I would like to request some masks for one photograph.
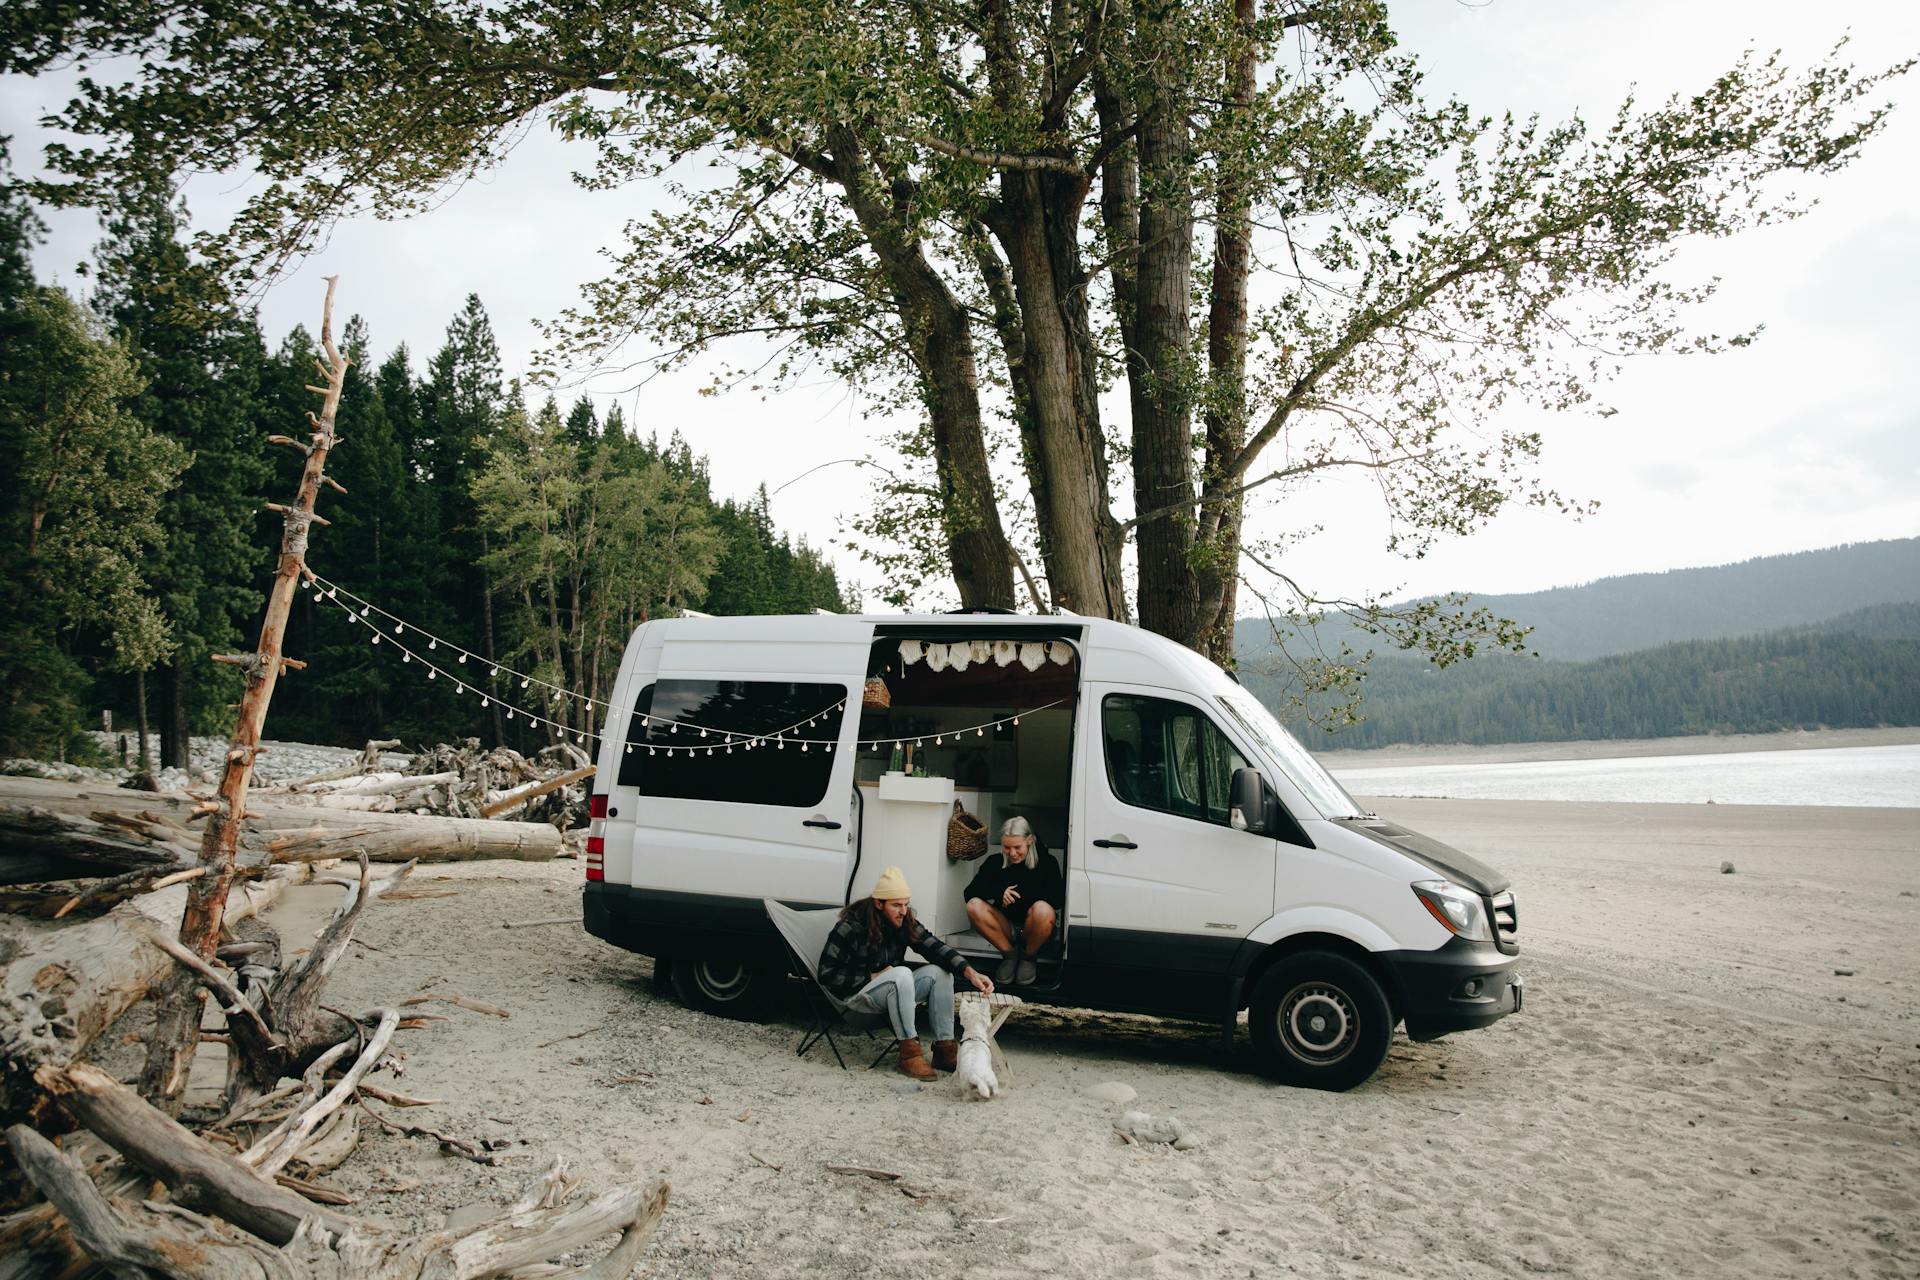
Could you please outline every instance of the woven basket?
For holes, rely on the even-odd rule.
[[[885,710],[891,708],[891,694],[884,680],[875,677],[865,681],[862,698],[862,707],[866,710]]]
[[[949,821],[947,843],[947,855],[952,861],[978,859],[988,851],[987,826],[977,817],[967,811],[961,801],[955,800],[954,812]]]

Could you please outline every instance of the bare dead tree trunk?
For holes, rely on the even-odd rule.
[[[178,936],[181,945],[206,960],[215,953],[227,896],[235,875],[235,858],[250,777],[275,684],[288,661],[282,657],[283,638],[292,600],[305,570],[304,558],[318,493],[325,478],[325,459],[335,442],[334,425],[348,363],[333,342],[332,307],[337,277],[329,277],[320,339],[328,360],[326,386],[307,388],[324,397],[319,415],[308,414],[313,431],[310,444],[277,438],[307,455],[293,506],[268,505],[285,517],[280,562],[254,654],[222,655],[215,659],[244,667],[248,676],[219,789],[218,806],[209,816],[200,861],[207,873],[192,883]],[[142,1094],[167,1113],[176,1113],[197,1043],[201,996],[191,974],[183,970],[172,979],[159,1002],[140,1085]]]

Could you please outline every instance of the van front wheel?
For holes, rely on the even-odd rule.
[[[1394,1020],[1386,994],[1371,973],[1355,960],[1329,951],[1306,951],[1282,959],[1262,976],[1250,1000],[1249,1025],[1264,1071],[1285,1084],[1335,1091],[1347,1090],[1370,1078],[1386,1058]]]
[[[677,996],[687,1007],[706,1013],[742,1020],[763,1021],[772,1011],[784,974],[782,970],[740,957],[705,957],[681,955],[674,958],[670,971],[670,981]]]

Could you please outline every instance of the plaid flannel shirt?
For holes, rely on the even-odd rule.
[[[886,968],[902,964],[909,945],[930,962],[958,974],[968,966],[968,960],[913,918],[901,929],[894,929],[882,923],[879,943],[869,943],[864,926],[856,920],[839,919],[826,941],[819,963],[819,976],[822,986],[839,1000],[848,1000],[872,980],[874,974]]]

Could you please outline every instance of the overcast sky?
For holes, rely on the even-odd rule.
[[[1602,508],[1586,521],[1514,510],[1474,537],[1449,541],[1415,564],[1384,553],[1385,528],[1362,488],[1320,490],[1303,511],[1327,530],[1292,552],[1288,565],[1328,592],[1526,591],[1605,577],[1920,533],[1920,323],[1920,76],[1910,76],[1892,92],[1901,109],[1854,167],[1814,188],[1821,205],[1800,221],[1683,254],[1682,277],[1722,276],[1722,291],[1696,327],[1724,332],[1764,322],[1767,332],[1754,348],[1712,358],[1639,359],[1602,397],[1618,414],[1538,415],[1549,482]],[[1606,121],[1629,90],[1648,103],[1704,85],[1748,47],[1781,50],[1803,67],[1851,32],[1851,59],[1870,69],[1920,52],[1920,7],[1909,0],[1842,0],[1814,6],[1777,0],[1492,0],[1402,0],[1393,9],[1405,46],[1423,56],[1433,94],[1457,94],[1478,109]],[[636,208],[636,192],[585,193],[568,180],[584,156],[537,129],[505,166],[415,222],[343,225],[324,251],[282,280],[263,301],[262,320],[273,343],[297,322],[316,327],[324,274],[340,274],[340,305],[368,320],[378,354],[405,341],[420,368],[469,291],[478,292],[492,317],[510,376],[524,372],[539,341],[533,323],[572,303]],[[617,398],[640,431],[681,431],[709,460],[721,494],[782,485],[822,460],[865,452],[890,424],[861,418],[859,398],[827,382],[772,396],[699,397],[710,365],[620,394],[621,378],[591,384],[604,402]],[[772,511],[781,527],[837,547],[839,520],[865,493],[858,472],[831,467],[781,491]],[[13,134],[16,166],[33,167],[36,116],[57,103],[47,84],[0,80],[0,130]],[[89,219],[57,218],[40,269],[67,284],[98,236]],[[240,197],[232,184],[208,180],[188,190],[199,221],[225,217]],[[1302,521],[1296,499],[1283,511],[1255,503],[1253,531],[1276,533]],[[872,571],[837,551],[844,574],[870,582]]]

